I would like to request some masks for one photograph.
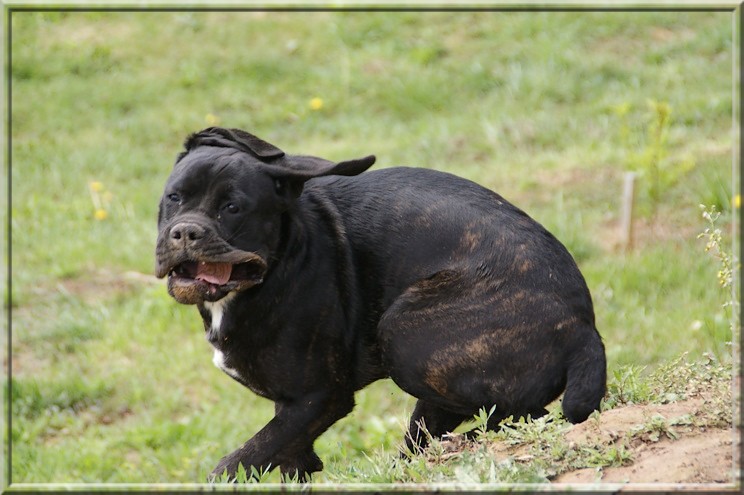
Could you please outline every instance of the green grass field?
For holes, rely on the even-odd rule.
[[[739,133],[732,130],[732,14],[699,12],[515,13],[362,13],[16,12],[12,13],[12,130],[12,483],[200,483],[223,455],[233,450],[271,418],[274,408],[215,369],[196,309],[177,305],[153,275],[157,200],[186,134],[214,124],[246,129],[292,153],[312,154],[338,160],[376,153],[378,167],[409,165],[451,171],[494,189],[550,229],[574,254],[593,294],[598,326],[606,344],[610,372],[628,365],[655,367],[689,350],[691,359],[707,351],[726,360],[731,339],[730,316],[722,305],[729,297],[716,280],[720,265],[697,236],[706,226],[698,204],[717,205],[726,247],[738,218],[731,164]],[[372,453],[396,451],[414,401],[386,380],[358,393],[356,410],[321,437],[315,445],[327,468],[314,481],[351,480]],[[622,177],[628,169],[639,172],[636,249],[627,253],[618,247]]]

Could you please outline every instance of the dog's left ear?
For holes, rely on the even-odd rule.
[[[370,155],[362,158],[349,160],[336,163],[328,160],[312,156],[294,155],[286,155],[285,159],[278,164],[269,166],[269,172],[273,177],[286,179],[303,182],[316,177],[335,175],[351,176],[360,174],[366,170],[374,164],[376,159],[375,155]]]
[[[299,155],[287,155],[277,164],[267,164],[263,166],[267,173],[280,183],[287,183],[291,192],[294,197],[299,196],[306,181],[316,177],[335,175],[352,176],[360,174],[373,165],[376,159],[373,154],[362,158],[349,160],[336,163],[319,157]]]

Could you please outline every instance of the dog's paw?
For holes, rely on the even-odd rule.
[[[207,478],[209,483],[245,483],[253,481],[259,482],[275,467],[270,463],[263,464],[252,462],[241,449],[222,458],[214,469]]]
[[[207,482],[211,484],[218,483],[225,483],[236,482],[237,478],[236,476],[236,472],[231,473],[221,462],[207,477]]]
[[[312,473],[321,471],[323,468],[323,463],[314,451],[311,448],[306,451],[292,457],[281,459],[280,469],[283,482],[304,483],[310,482],[312,477]]]
[[[234,454],[230,454],[221,459],[218,464],[208,477],[208,483],[234,483],[238,481],[240,474],[244,474],[246,471],[240,460]]]

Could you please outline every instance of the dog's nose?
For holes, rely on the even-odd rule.
[[[185,246],[204,238],[206,232],[204,228],[197,224],[182,222],[173,226],[170,231],[170,239],[171,243],[182,246]]]

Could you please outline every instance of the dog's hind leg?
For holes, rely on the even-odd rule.
[[[428,445],[429,441],[429,437],[438,438],[453,430],[464,421],[471,419],[472,416],[463,415],[445,410],[431,403],[424,400],[418,400],[410,419],[409,428],[405,438],[406,451],[403,452],[404,457],[409,452],[413,454],[418,453]]]

